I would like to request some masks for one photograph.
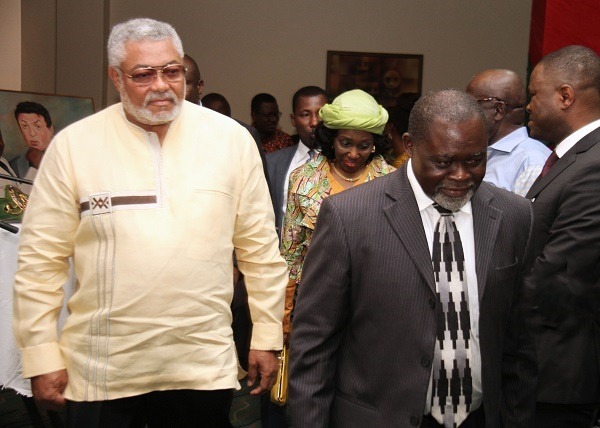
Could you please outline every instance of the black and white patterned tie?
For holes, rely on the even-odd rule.
[[[464,257],[460,235],[454,221],[454,214],[434,203],[441,216],[435,227],[433,242],[432,264],[436,283],[438,319],[433,368],[431,415],[446,428],[456,427],[465,420],[468,415],[472,401],[472,380],[470,326],[470,319]]]

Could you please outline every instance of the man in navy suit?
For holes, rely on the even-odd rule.
[[[310,158],[310,150],[314,153],[315,145],[314,129],[320,121],[319,110],[327,101],[326,91],[315,86],[307,86],[300,89],[294,94],[292,102],[292,113],[290,117],[292,124],[296,129],[299,141],[295,145],[267,154],[267,168],[272,191],[272,197],[276,219],[276,226],[280,236],[286,209],[289,175],[293,170],[307,162]]]
[[[530,113],[529,129],[533,138],[544,140],[557,146],[541,175],[525,196],[532,200],[536,220],[532,241],[532,253],[535,259],[526,283],[533,292],[535,307],[533,320],[539,366],[539,382],[536,418],[539,428],[566,427],[572,428],[591,427],[600,402],[600,58],[593,50],[580,46],[568,46],[546,56],[536,66],[531,76],[529,88],[531,100],[527,108]]]
[[[296,305],[290,352],[290,403],[294,427],[447,427],[476,428],[533,427],[536,366],[533,341],[525,328],[521,276],[533,219],[530,201],[482,181],[486,167],[487,131],[484,113],[473,99],[461,91],[449,90],[427,94],[418,101],[411,113],[408,132],[402,137],[410,160],[398,171],[324,200],[306,257]],[[469,357],[457,376],[452,370],[450,388],[443,388],[441,373],[447,360],[437,346],[449,326],[458,322],[448,309],[456,301],[441,292],[444,275],[434,276],[438,236],[452,236],[457,242],[457,234],[434,233],[441,216],[435,202],[454,217],[453,227],[460,235],[463,263],[454,262],[462,283],[460,314],[461,341],[468,341]],[[458,397],[466,409],[451,409],[447,396]]]

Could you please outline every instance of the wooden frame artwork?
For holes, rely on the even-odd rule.
[[[422,89],[423,55],[403,54],[390,54],[334,51],[327,51],[327,74],[326,89],[330,97],[334,97],[346,91],[353,89],[361,89],[373,95],[381,105],[387,108],[397,105],[399,97],[409,93],[411,97],[420,96]]]

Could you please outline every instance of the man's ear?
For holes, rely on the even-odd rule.
[[[574,101],[575,95],[573,88],[569,84],[564,84],[559,87],[558,92],[560,99],[561,107],[564,109],[568,109]]]
[[[412,158],[413,156],[414,143],[411,135],[407,132],[402,135],[402,140],[404,145],[405,151],[406,152],[408,156]]]
[[[109,76],[111,79],[118,93],[119,92],[120,94],[120,87],[121,77],[119,73],[115,67],[109,66],[108,70]]]
[[[506,110],[507,106],[505,103],[500,102],[496,102],[494,106],[494,119],[495,121],[499,121],[503,119],[506,114]]]

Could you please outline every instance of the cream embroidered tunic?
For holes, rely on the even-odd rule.
[[[258,150],[249,133],[231,119],[185,101],[180,115],[172,122],[161,148],[156,136],[128,122],[119,103],[66,128],[56,136],[45,156],[24,218],[14,296],[14,331],[23,355],[23,376],[30,377],[66,368],[69,376],[65,398],[78,401],[106,400],[142,394],[154,390],[185,389],[209,390],[238,387],[236,360],[231,328],[232,252],[235,248],[239,268],[245,275],[254,326],[251,349],[276,350],[282,347],[281,323],[287,274],[286,263],[280,258],[272,208]],[[58,342],[55,323],[63,300],[62,285],[68,277],[68,258],[72,256],[78,281],[77,290],[67,303],[71,312]]]

